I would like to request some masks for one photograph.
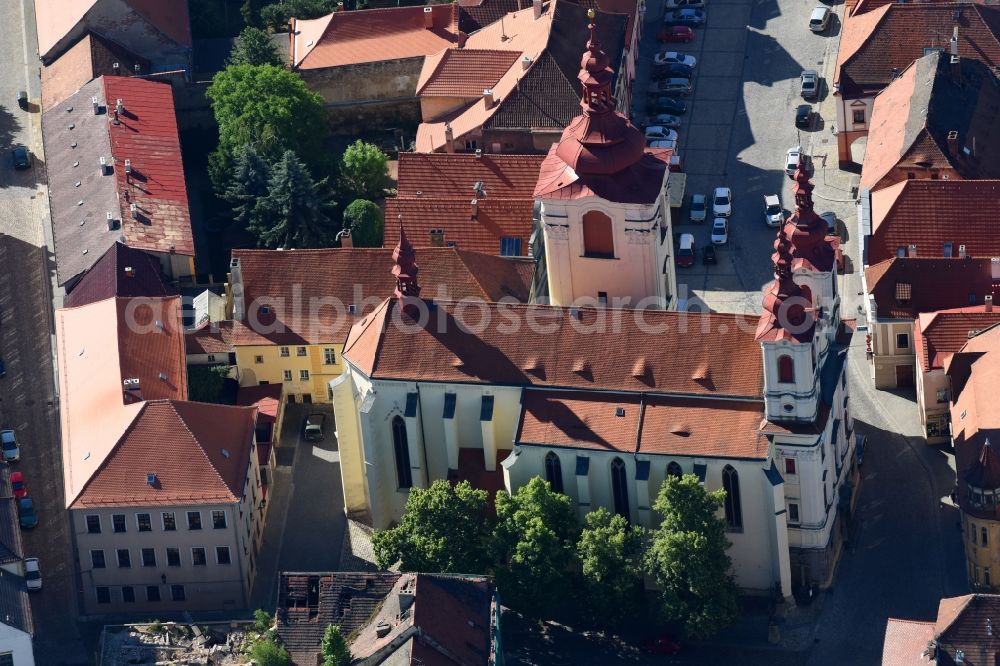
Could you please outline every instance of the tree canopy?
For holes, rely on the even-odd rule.
[[[227,65],[251,65],[255,66],[266,65],[282,66],[284,62],[271,38],[264,30],[248,25],[235,39],[234,44],[227,61]]]
[[[260,201],[266,197],[268,191],[271,171],[270,165],[260,157],[251,144],[244,144],[235,155],[233,171],[222,196],[233,208],[234,219],[245,225],[250,225],[256,214]]]
[[[669,619],[682,623],[688,636],[705,639],[733,622],[737,615],[737,587],[729,572],[731,562],[726,552],[730,544],[725,535],[725,522],[717,515],[725,497],[725,490],[707,492],[696,476],[690,474],[679,478],[668,475],[652,508],[663,517],[660,526],[652,532],[652,539],[646,554],[646,568],[658,584],[664,613]]]
[[[322,652],[324,659],[323,666],[350,666],[351,658],[351,652],[346,640],[342,634],[339,626],[335,625],[328,625],[325,631],[322,641]]]
[[[284,0],[280,2],[275,2],[262,8],[259,13],[262,20],[267,27],[274,32],[288,31],[290,18],[305,19],[317,18],[335,11],[337,4],[336,0]]]
[[[487,516],[487,491],[473,488],[466,480],[454,485],[445,480],[437,480],[427,489],[411,488],[406,504],[406,510],[398,526],[374,533],[373,544],[378,566],[385,569],[400,561],[402,570],[436,573],[483,573],[487,565],[487,546],[489,535]]]
[[[387,168],[388,156],[375,145],[358,139],[346,149],[342,157],[340,167],[341,182],[356,198],[374,201],[384,198],[388,175]]]
[[[577,556],[580,562],[585,591],[585,599],[591,620],[597,622],[607,620],[614,626],[629,617],[636,608],[641,594],[642,576],[641,559],[644,532],[642,528],[630,526],[627,520],[621,515],[613,514],[602,506],[586,515],[585,525],[576,546]]]
[[[352,244],[356,247],[381,247],[383,243],[383,217],[381,208],[373,202],[362,199],[356,199],[345,208],[344,215],[344,228],[351,230]]]
[[[259,246],[271,248],[313,248],[328,245],[336,233],[326,212],[330,205],[325,179],[315,183],[306,167],[293,151],[288,150],[272,168],[266,196],[260,200],[250,216],[249,231],[257,236]]]

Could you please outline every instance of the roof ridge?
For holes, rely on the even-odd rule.
[[[871,36],[882,23],[890,10],[896,3],[891,2],[883,6],[861,14],[856,16],[852,14],[850,18],[857,21],[859,17],[865,17],[868,19],[875,19],[871,24],[864,39],[860,40],[855,47],[854,51],[846,55],[840,64],[840,68],[846,68],[868,42]]]
[[[170,399],[165,399],[161,402],[167,402],[170,408],[176,416],[192,439],[197,445],[198,450],[200,451],[222,485],[224,487],[233,494],[234,499],[238,501],[240,499],[235,493],[223,477],[217,466],[212,460],[201,441],[192,431],[189,425],[185,419],[177,409],[175,403],[180,402],[191,405],[210,405],[213,407],[231,407],[228,405],[215,405],[211,403],[201,403],[190,401],[181,401]],[[238,407],[242,410],[246,407]]]

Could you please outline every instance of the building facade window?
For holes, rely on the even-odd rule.
[[[293,379],[293,375],[291,370],[283,370],[283,381],[287,382],[291,382]]]
[[[214,354],[211,354],[207,355],[207,361],[210,363],[215,363],[216,361],[216,357]]]
[[[117,562],[119,568],[131,568],[130,555],[130,551],[127,549],[117,549],[116,553],[117,555]]]
[[[227,526],[227,519],[225,511],[219,510],[212,510],[212,517],[213,529],[225,529]]]
[[[222,565],[227,565],[231,564],[231,556],[229,547],[224,546],[216,547],[216,556],[217,564]]]
[[[105,554],[103,550],[92,550],[90,551],[92,563],[92,568],[100,568],[101,569],[106,568]]]
[[[191,549],[192,553],[192,566],[205,566],[207,563],[206,550],[202,547],[194,547]]]
[[[124,603],[135,603],[135,589],[131,586],[123,586],[121,589],[122,595],[122,599]]]
[[[785,470],[786,474],[792,475],[796,474],[796,458],[785,458]]]
[[[176,531],[176,525],[175,514],[172,512],[162,512],[161,515],[162,526],[164,531]]]
[[[125,514],[115,514],[112,516],[113,530],[114,533],[125,533],[127,530],[127,520]]]
[[[908,349],[910,345],[909,344],[909,335],[906,333],[896,333],[896,347],[899,349]]]
[[[152,585],[150,586],[146,586],[146,598],[148,602],[160,602],[160,590],[158,586]]]
[[[262,364],[264,363],[264,359],[263,355],[255,355],[254,358],[254,363],[257,364]]]
[[[307,356],[307,348],[303,346],[299,346],[298,348],[297,346],[297,356],[299,357],[303,357]]]
[[[185,590],[184,585],[171,585],[171,597],[173,601],[185,601]]]
[[[303,381],[309,380],[310,375],[308,370],[303,369],[299,371],[300,380]]]
[[[625,465],[621,458],[616,457],[612,460],[610,469],[611,473],[612,493],[615,513],[622,516],[630,521],[630,512]]]
[[[412,487],[412,480],[406,428],[403,418],[397,415],[392,422],[392,434],[397,477],[397,487],[400,489],[407,489]]]
[[[778,381],[781,383],[794,383],[794,361],[792,357],[788,355],[783,355],[778,358]]]
[[[521,239],[514,237],[501,237],[500,246],[500,256],[521,256]]]
[[[151,524],[151,518],[149,513],[140,513],[136,515],[137,527],[139,532],[148,532],[152,531]]]
[[[795,503],[788,503],[788,519],[790,523],[799,523],[799,505]]]
[[[289,347],[285,346],[281,346],[280,348],[279,346],[279,356],[282,357],[288,357],[290,356]]]
[[[546,454],[544,463],[545,465],[545,473],[546,479],[550,484],[554,492],[563,493],[563,481],[561,467],[561,462],[557,454],[551,451]]]
[[[167,565],[171,567],[177,567],[181,566],[180,552],[178,548],[171,548],[166,548],[167,561]]]
[[[201,515],[200,511],[188,511],[187,516],[188,530],[202,530]]]
[[[722,484],[726,494],[724,505],[726,519],[728,527],[732,530],[742,530],[742,515],[739,480],[737,471],[731,465],[727,465],[723,468],[722,475]]]
[[[613,223],[610,217],[599,211],[589,211],[583,215],[582,223],[583,233],[584,256],[598,258],[614,258],[614,242]]]
[[[861,124],[865,123],[865,113],[864,109],[856,109],[852,111],[852,119],[854,124]]]
[[[97,515],[87,515],[86,518],[87,532],[93,534],[100,534],[101,530],[100,517]]]
[[[672,461],[668,463],[666,471],[667,475],[672,477],[681,478],[683,474],[681,466],[675,461]]]
[[[100,604],[110,604],[111,601],[110,588],[105,586],[98,586],[95,588],[97,603]]]
[[[981,545],[984,547],[988,546],[988,531],[986,527],[981,527]]]
[[[142,548],[141,551],[142,567],[156,567],[156,560],[155,549],[151,548]]]
[[[332,348],[324,348],[324,364],[328,365],[332,365],[336,363],[336,359],[335,350]]]

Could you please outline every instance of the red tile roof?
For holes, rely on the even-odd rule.
[[[556,153],[559,147],[557,142],[550,149],[542,165],[534,193],[536,197],[554,199],[577,199],[589,197],[596,197],[615,202],[649,204],[655,202],[665,186],[664,180],[668,175],[672,150],[648,148],[640,160],[617,173],[607,175],[578,173],[564,162]]]
[[[423,69],[416,90],[417,96],[433,96],[475,98],[482,96],[484,88],[492,88],[521,56],[520,52],[505,50],[471,49],[448,48],[428,58],[427,64]]]
[[[970,293],[976,294],[978,303],[983,303],[985,295],[995,293],[990,259],[928,258],[902,258],[888,259],[865,269],[865,278],[869,292],[875,299],[878,318],[915,318],[918,313],[936,311],[968,305]]]
[[[955,655],[960,652],[964,654],[963,662],[970,664],[992,664],[1000,650],[1000,634],[993,623],[1000,614],[1000,594],[970,594],[940,600],[936,620],[931,622],[913,622],[890,618],[887,627],[882,666],[905,666],[927,664],[955,664],[959,662]]]
[[[368,376],[396,379],[561,387],[565,388],[726,396],[760,397],[762,386],[762,363],[759,345],[754,341],[755,316],[752,321],[730,314],[601,309],[491,304],[473,311],[451,302],[438,302],[426,325],[401,327],[396,322],[401,315],[396,300],[390,299],[352,328],[344,349],[344,357]],[[475,335],[464,327],[476,327]],[[614,336],[600,333],[614,330]]]
[[[887,623],[882,656],[882,666],[917,666],[921,664],[929,666],[933,661],[926,656],[928,649],[928,643],[934,639],[934,622],[920,622],[890,618]]]
[[[182,505],[237,502],[242,497],[248,466],[256,410],[252,408],[177,401],[147,401],[124,435],[71,504],[71,508],[132,505],[137,506]],[[155,474],[154,484],[147,483],[147,474]]]
[[[296,69],[317,69],[372,62],[427,56],[457,44],[457,9],[453,4],[401,7],[338,12],[312,20],[292,20],[291,62]],[[431,16],[432,27],[426,27],[425,8]]]
[[[246,321],[234,323],[233,345],[308,344],[342,342],[353,324],[394,291],[395,283],[392,273],[392,250],[388,247],[281,251],[271,250],[233,250],[233,259],[239,261],[244,293]],[[534,265],[529,260],[490,256],[453,248],[424,248],[416,255],[425,294],[433,297],[495,301],[505,297],[527,302]],[[333,298],[341,308],[329,306],[320,308],[314,322],[310,316],[310,300],[317,303],[327,303]],[[284,330],[273,330],[253,323],[269,324],[276,320],[283,324]],[[259,312],[259,305],[271,305],[270,317]],[[357,306],[355,316],[346,311],[351,304]]]
[[[121,243],[115,243],[78,281],[64,300],[63,307],[77,307],[114,297],[156,297],[176,295],[176,290],[165,285],[161,278],[161,265],[158,259],[143,251],[131,248]]]
[[[968,257],[1000,257],[1000,236],[996,223],[995,205],[1000,199],[1000,180],[939,180],[921,179],[903,181],[895,185],[877,191],[872,194],[872,235],[869,247],[869,259],[873,264],[896,256],[898,248],[907,248],[911,245],[917,245],[917,256],[941,256],[945,243],[951,243],[952,256],[959,256],[959,245],[964,245]]]
[[[516,443],[664,455],[763,459],[767,457],[768,439],[760,432],[764,417],[763,404],[757,401],[702,400],[660,396],[641,396],[634,394],[619,394],[526,390],[524,394]]]
[[[46,111],[70,96],[91,80],[102,75],[131,75],[137,63],[143,73],[151,70],[149,61],[130,52],[120,45],[108,40],[93,32],[88,32],[61,56],[50,64],[41,68],[42,111]]]
[[[917,357],[926,373],[935,368],[944,368],[946,358],[950,355],[958,352],[973,335],[973,331],[978,332],[1000,322],[1000,307],[986,311],[984,305],[980,305],[920,314],[914,329],[914,347]]]
[[[400,153],[399,158],[397,193],[402,198],[445,198],[460,199],[466,202],[477,195],[472,186],[478,182],[482,182],[488,198],[533,200],[533,192],[544,157],[543,155],[485,154],[478,158],[472,154],[422,153]]]
[[[192,46],[192,39],[187,3],[182,1],[146,0],[127,0],[128,4],[147,18],[153,25],[167,36],[181,44]]]
[[[501,238],[515,238],[521,241],[521,256],[526,256],[533,227],[532,217],[534,202],[529,199],[501,199],[488,197],[478,200],[476,215],[472,216],[471,198],[473,194],[470,189],[470,198],[454,199],[394,198],[385,200],[385,218],[383,246],[393,248],[398,241],[398,224],[391,223],[401,218],[410,240],[415,247],[424,248],[432,246],[431,230],[444,230],[444,244],[465,250],[496,255],[501,253]]]
[[[196,354],[227,354],[234,351],[233,340],[233,321],[222,321],[220,322],[207,322],[195,329],[185,333],[186,354]]]

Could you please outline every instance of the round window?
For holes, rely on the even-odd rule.
[[[784,411],[789,412],[793,411],[794,409],[794,405],[790,404],[784,404],[783,407]]]

